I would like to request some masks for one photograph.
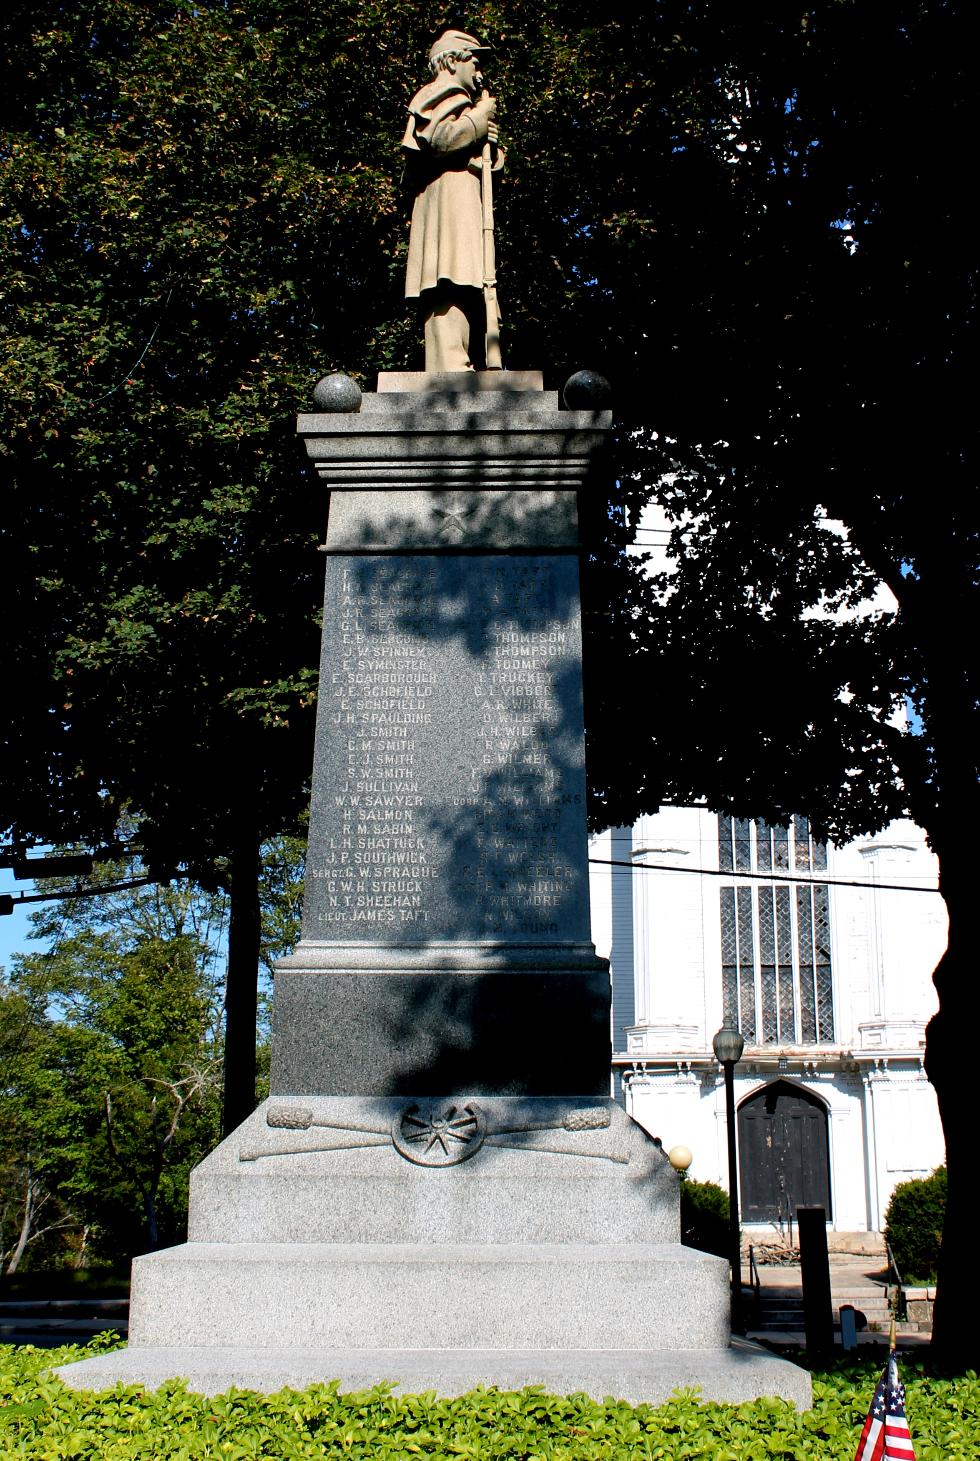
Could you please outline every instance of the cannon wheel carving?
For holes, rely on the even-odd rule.
[[[399,1112],[392,1125],[392,1140],[399,1153],[409,1161],[419,1165],[437,1167],[455,1165],[474,1155],[482,1146],[487,1130],[486,1118],[482,1110],[473,1103],[437,1103],[412,1103]]]

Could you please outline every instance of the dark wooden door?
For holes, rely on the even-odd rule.
[[[795,1221],[797,1205],[822,1205],[830,1219],[829,1154],[826,1109],[820,1101],[804,1090],[783,1080],[768,1084],[740,1106],[738,1116],[741,1215],[744,1221]]]

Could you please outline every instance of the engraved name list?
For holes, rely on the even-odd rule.
[[[562,612],[561,580],[575,566],[564,559],[419,557],[336,559],[328,564],[319,713],[328,754],[315,788],[304,919],[304,939],[410,942],[459,937],[530,940],[570,936],[584,902],[572,850],[584,835],[584,785],[580,745],[571,737],[564,756],[562,685],[575,682],[579,653],[578,625]]]

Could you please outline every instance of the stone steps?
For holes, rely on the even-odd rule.
[[[432,1390],[442,1395],[457,1396],[479,1385],[515,1390],[534,1383],[550,1393],[565,1394],[581,1391],[600,1398],[610,1394],[633,1403],[662,1404],[680,1387],[698,1386],[704,1399],[731,1404],[770,1394],[785,1396],[803,1410],[810,1406],[810,1380],[806,1370],[786,1363],[752,1341],[736,1336],[726,1348],[709,1350],[583,1349],[488,1350],[459,1348],[359,1350],[227,1347],[132,1347],[100,1355],[58,1372],[72,1387],[99,1390],[118,1384],[140,1383],[153,1388],[179,1375],[194,1393],[217,1395],[232,1386],[266,1393],[338,1380],[341,1392],[369,1389],[383,1379],[408,1394]]]
[[[769,1293],[762,1287],[758,1302],[750,1310],[752,1317],[751,1327],[754,1332],[794,1332],[804,1327],[804,1311],[801,1293]],[[886,1328],[892,1315],[884,1289],[880,1294],[866,1291],[834,1291],[832,1300],[836,1324],[840,1308],[847,1303],[864,1314],[868,1326],[877,1325]]]
[[[679,1244],[432,1244],[187,1244],[141,1257],[134,1262],[131,1337],[134,1346],[293,1348],[296,1344],[337,1352],[392,1349],[531,1350],[723,1350],[728,1346],[727,1275],[723,1261]]]

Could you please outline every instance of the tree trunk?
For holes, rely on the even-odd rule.
[[[88,1238],[90,1231],[89,1225],[85,1224],[82,1228],[80,1241],[78,1251],[71,1266],[75,1269],[80,1269],[84,1268],[87,1249]]]
[[[934,762],[924,792],[936,798],[933,807],[919,819],[939,860],[939,889],[947,906],[949,929],[947,948],[933,975],[940,1008],[927,1027],[925,1069],[936,1093],[945,1139],[948,1182],[933,1328],[932,1357],[941,1368],[954,1372],[980,1368],[980,1339],[975,1306],[976,1218],[974,1213],[976,1046],[980,1033],[980,986],[976,973],[974,842],[980,803],[976,742],[975,691],[970,679],[971,658],[952,626],[970,622],[972,583],[960,582],[949,566],[958,562],[951,543],[923,561],[927,570],[919,591],[910,596],[908,623],[921,649],[927,690],[924,726]]]
[[[222,1132],[227,1137],[255,1108],[257,992],[261,926],[259,891],[260,848],[258,836],[253,828],[242,832],[231,856],[230,918],[227,980],[225,1002],[224,1092]]]
[[[976,1201],[974,1184],[976,1165],[976,1047],[980,1032],[980,991],[973,943],[975,923],[970,836],[975,822],[965,808],[957,837],[945,841],[940,851],[940,886],[949,912],[949,943],[933,977],[941,1006],[927,1027],[925,1068],[936,1092],[946,1145],[948,1189],[940,1257],[932,1343],[932,1355],[944,1370],[961,1374],[967,1369],[980,1370],[980,1331],[976,1319]]]
[[[28,1171],[25,1194],[23,1218],[18,1238],[5,1271],[8,1276],[13,1275],[17,1270],[21,1259],[30,1239],[35,1207],[35,1185],[29,1169]]]
[[[148,1244],[150,1251],[157,1251],[160,1247],[160,1241],[159,1228],[156,1215],[156,1189],[148,1187],[143,1191],[144,1211],[147,1226]]]

